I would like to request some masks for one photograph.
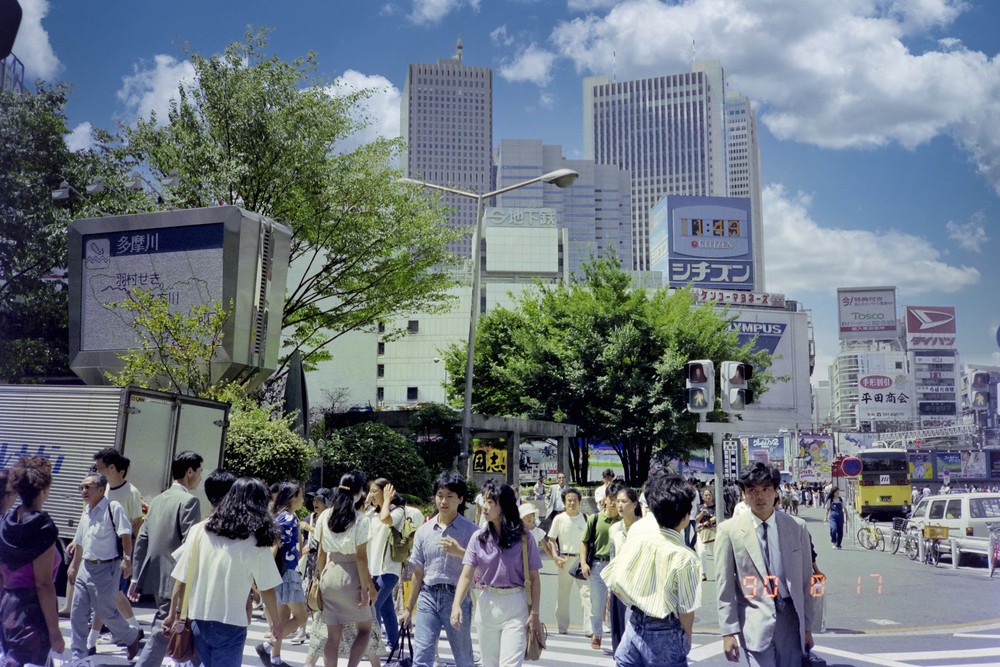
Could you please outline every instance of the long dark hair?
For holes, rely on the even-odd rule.
[[[330,508],[330,515],[327,526],[335,533],[341,533],[345,531],[355,523],[357,514],[357,497],[366,487],[366,480],[362,471],[354,470],[343,475],[337,488],[333,490],[333,498]]]
[[[223,537],[235,540],[244,540],[254,535],[258,547],[270,547],[279,541],[279,531],[269,510],[270,494],[268,487],[258,479],[246,477],[238,478],[206,523],[206,530]]]
[[[634,488],[622,486],[618,492],[621,493],[625,493],[629,500],[631,502],[635,504],[634,515],[637,517],[643,517],[642,508],[639,502],[639,495]]]
[[[484,482],[481,492],[484,500],[491,499],[498,503],[501,511],[499,536],[491,521],[487,523],[487,528],[480,534],[479,539],[484,545],[491,538],[497,541],[501,549],[506,549],[520,541],[524,531],[523,521],[521,520],[514,490],[508,484],[501,484],[493,479],[489,479]]]
[[[279,485],[277,494],[274,503],[274,515],[286,510],[290,510],[291,505],[294,500],[299,494],[300,490],[300,486],[293,482],[284,482]]]

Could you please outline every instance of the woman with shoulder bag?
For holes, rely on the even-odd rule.
[[[509,486],[490,479],[483,484],[484,512],[488,524],[475,532],[469,541],[451,612],[451,625],[457,629],[462,625],[461,603],[472,586],[473,577],[482,589],[475,612],[475,624],[477,628],[483,667],[516,667],[522,664],[530,632],[544,643],[544,631],[539,618],[540,581],[538,573],[542,565],[536,542],[526,532],[521,520],[514,490]],[[530,601],[526,594],[526,584],[530,593]]]
[[[714,495],[711,489],[707,488],[702,491],[702,508],[695,518],[697,525],[697,543],[696,548],[700,561],[703,581],[707,580],[707,572],[706,559],[708,555],[714,556],[714,544],[716,537],[717,522]]]
[[[322,601],[320,617],[327,627],[328,637],[324,652],[324,664],[330,667],[337,667],[338,653],[345,624],[356,623],[357,633],[352,643],[347,667],[356,667],[365,653],[372,629],[372,613],[368,606],[377,594],[369,572],[367,555],[368,523],[358,510],[366,490],[366,481],[363,472],[353,471],[343,475],[333,497],[331,506],[317,520],[317,539],[321,547],[317,559]]]
[[[399,622],[396,615],[394,601],[394,592],[402,574],[402,562],[396,562],[391,558],[390,541],[392,530],[402,531],[405,518],[404,499],[396,492],[393,484],[384,478],[378,478],[371,483],[367,499],[369,510],[365,513],[370,523],[368,559],[370,573],[379,589],[374,604],[375,617],[385,627],[386,645],[395,650],[399,634]]]
[[[163,623],[164,633],[175,631],[175,625],[190,620],[194,648],[204,667],[240,667],[243,663],[243,650],[247,635],[248,619],[246,603],[252,586],[256,584],[270,618],[273,637],[280,638],[283,630],[276,602],[276,589],[281,583],[272,548],[280,539],[275,521],[269,511],[270,490],[258,479],[244,477],[237,480],[210,517],[190,530],[184,543],[176,553],[176,563],[171,575],[177,581],[169,612]]]

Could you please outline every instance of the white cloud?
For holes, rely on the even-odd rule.
[[[556,60],[556,54],[539,47],[534,42],[518,51],[513,60],[506,60],[501,63],[499,73],[501,77],[508,81],[517,82],[530,82],[540,86],[545,86],[551,78],[552,70]]]
[[[466,5],[478,12],[480,5],[480,0],[413,0],[413,9],[409,17],[414,23],[423,24],[434,24],[440,22],[444,17]]]
[[[22,11],[22,20],[12,49],[15,56],[24,64],[26,82],[40,78],[49,81],[54,80],[64,67],[53,50],[47,31],[42,26],[42,21],[49,13],[49,0],[20,0]]]
[[[544,109],[550,110],[555,107],[555,98],[552,94],[545,92],[541,92],[539,96],[539,106]]]
[[[70,133],[65,136],[66,143],[70,151],[75,152],[84,151],[94,147],[94,138],[92,133],[93,127],[89,121],[77,125]]]
[[[969,49],[943,33],[967,6],[965,0],[893,0],[889,1],[767,0],[688,0],[680,4],[658,0],[624,0],[602,15],[591,14],[558,24],[551,34],[552,48],[583,72],[604,74],[615,70],[619,80],[689,71],[693,43],[696,58],[720,60],[727,69],[728,84],[760,103],[760,119],[775,136],[828,148],[866,148],[896,143],[911,149],[945,133],[968,152],[979,169],[1000,194],[1000,112],[1000,57]],[[925,50],[913,50],[906,44],[934,39]]]
[[[386,77],[379,75],[368,75],[352,70],[347,70],[326,89],[332,97],[363,90],[371,91],[368,97],[361,102],[353,111],[356,120],[364,123],[365,127],[338,145],[338,150],[348,152],[381,136],[392,138],[400,136],[400,109],[401,93]]]
[[[976,253],[980,253],[984,244],[989,241],[984,224],[984,215],[980,212],[973,215],[971,220],[966,223],[957,223],[951,219],[945,224],[949,239],[956,241],[962,248]]]
[[[567,0],[567,7],[570,11],[583,12],[613,7],[620,0]]]
[[[508,46],[512,44],[514,40],[512,36],[508,34],[506,23],[490,32],[490,37],[492,42],[497,45]]]
[[[823,227],[809,216],[810,198],[802,192],[790,197],[779,183],[766,186],[763,195],[763,215],[765,222],[765,254],[768,288],[773,291],[795,294],[806,292],[828,293],[838,286],[894,285],[909,294],[958,292],[979,282],[981,273],[973,267],[952,265],[944,262],[939,248],[925,238],[898,231],[876,231]]]
[[[154,57],[153,62],[145,61],[133,65],[133,74],[123,77],[123,85],[116,95],[125,106],[125,117],[130,122],[140,118],[148,118],[151,113],[155,112],[159,123],[165,123],[171,100],[176,99],[178,95],[178,87],[182,82],[193,83],[196,78],[194,66],[190,61],[180,61],[169,55],[159,54]]]

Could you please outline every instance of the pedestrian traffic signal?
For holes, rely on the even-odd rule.
[[[734,361],[724,361],[721,365],[721,387],[722,409],[728,413],[743,412],[748,404],[753,403],[753,392],[748,388],[748,383],[752,376],[753,368],[750,364]]]
[[[988,372],[976,371],[968,374],[968,379],[969,385],[968,394],[969,408],[974,411],[980,411],[985,410],[989,407],[990,391],[990,375]]]
[[[715,399],[715,374],[714,363],[710,360],[698,360],[685,363],[685,381],[688,412],[696,413],[706,413],[714,409]]]

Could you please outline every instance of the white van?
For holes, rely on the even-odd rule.
[[[931,496],[921,499],[909,519],[921,529],[926,525],[946,526],[949,530],[949,537],[959,538],[966,537],[979,537],[988,539],[990,525],[1000,526],[1000,493],[962,493]]]

